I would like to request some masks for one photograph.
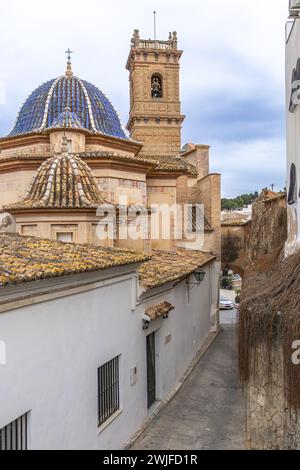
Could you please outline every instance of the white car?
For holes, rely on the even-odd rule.
[[[232,301],[226,298],[222,297],[221,297],[219,305],[220,310],[232,310],[234,309],[234,305]]]

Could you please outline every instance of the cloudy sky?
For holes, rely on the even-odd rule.
[[[167,39],[168,31],[178,31],[179,46],[185,51],[182,58],[181,79],[182,111],[187,116],[183,129],[183,144],[188,141],[211,144],[211,170],[223,173],[223,196],[228,197],[251,191],[259,190],[272,184],[279,190],[285,186],[284,63],[285,25],[288,12],[288,0],[252,0],[248,2],[240,0],[164,0],[148,2],[137,0],[87,0],[83,1],[53,0],[49,3],[44,3],[39,0],[13,0],[9,2],[1,2],[0,9],[1,26],[0,33],[0,101],[5,87],[5,103],[0,105],[0,134],[4,135],[11,129],[20,105],[32,90],[43,82],[62,74],[65,68],[65,50],[69,47],[74,51],[73,68],[76,75],[93,83],[108,95],[120,115],[122,122],[126,124],[128,113],[128,74],[125,68],[133,28],[138,28],[142,37],[148,38],[153,36],[153,9],[157,10],[157,36],[161,39]]]

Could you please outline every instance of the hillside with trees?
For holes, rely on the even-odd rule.
[[[255,199],[259,196],[259,195],[257,191],[255,193],[243,194],[234,198],[229,199],[225,198],[224,197],[221,201],[222,206],[222,210],[234,210],[241,209],[253,203]]]

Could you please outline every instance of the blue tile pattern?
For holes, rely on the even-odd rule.
[[[62,113],[58,115],[58,117],[53,120],[51,124],[51,128],[56,128],[63,129],[67,128],[78,129],[84,129],[80,119],[77,115],[77,114],[71,112],[69,108],[66,108]]]
[[[13,130],[9,135],[15,135],[27,133],[41,128],[46,104],[47,97],[50,89],[55,80],[52,80],[45,83],[38,88],[31,94],[23,105],[18,116],[15,126]]]
[[[14,136],[29,133],[33,133],[42,131],[47,128],[57,127],[64,122],[68,124],[66,127],[83,128],[94,133],[99,133],[123,139],[127,139],[124,131],[122,127],[117,113],[111,103],[101,91],[96,87],[88,82],[81,80],[77,77],[71,77],[63,76],[56,79],[54,79],[43,84],[32,93],[21,108],[14,128],[9,135]],[[69,108],[68,112],[65,108]]]

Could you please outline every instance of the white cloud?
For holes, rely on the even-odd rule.
[[[6,103],[6,99],[5,84],[4,80],[0,80],[0,105],[2,105]]]
[[[277,191],[283,190],[286,185],[285,174],[285,144],[282,139],[274,138],[268,139],[259,139],[250,141],[225,143],[218,143],[212,150],[212,171],[221,171],[222,177],[223,197],[232,197],[242,193],[259,191],[274,184]]]
[[[179,47],[184,49],[181,72],[181,86],[183,110],[188,115],[195,115],[195,110],[190,108],[194,96],[200,97],[197,106],[201,106],[201,96],[210,95],[216,109],[222,92],[228,102],[235,102],[238,94],[240,100],[255,96],[282,107],[283,114],[284,76],[284,27],[288,12],[288,0],[253,0],[249,2],[238,0],[161,0],[152,4],[138,0],[116,0],[105,2],[97,0],[71,1],[52,0],[45,9],[39,0],[15,0],[11,2],[1,2],[0,11],[1,22],[0,41],[0,78],[7,83],[7,105],[0,121],[0,134],[7,132],[11,127],[21,103],[32,90],[41,83],[63,73],[65,68],[65,50],[69,47],[74,50],[73,67],[77,75],[94,83],[107,94],[120,114],[123,124],[127,121],[129,105],[128,73],[125,68],[133,28],[139,28],[143,38],[153,36],[153,9],[157,10],[157,30],[159,38],[167,38],[169,31],[178,30]],[[213,165],[223,169],[223,155],[221,146],[214,149]],[[188,119],[183,130],[187,141],[196,124]],[[252,144],[253,155],[259,154],[261,148],[254,134]],[[224,178],[224,191],[237,191],[234,180],[229,188]],[[239,171],[246,173],[250,169],[246,159],[241,167],[238,162]],[[196,139],[200,142],[204,133],[200,127]],[[230,155],[230,143],[225,142]],[[272,164],[269,169],[272,180]],[[265,156],[270,155],[271,151],[266,151]],[[257,174],[261,173],[258,165]],[[257,164],[254,158],[252,165]]]

